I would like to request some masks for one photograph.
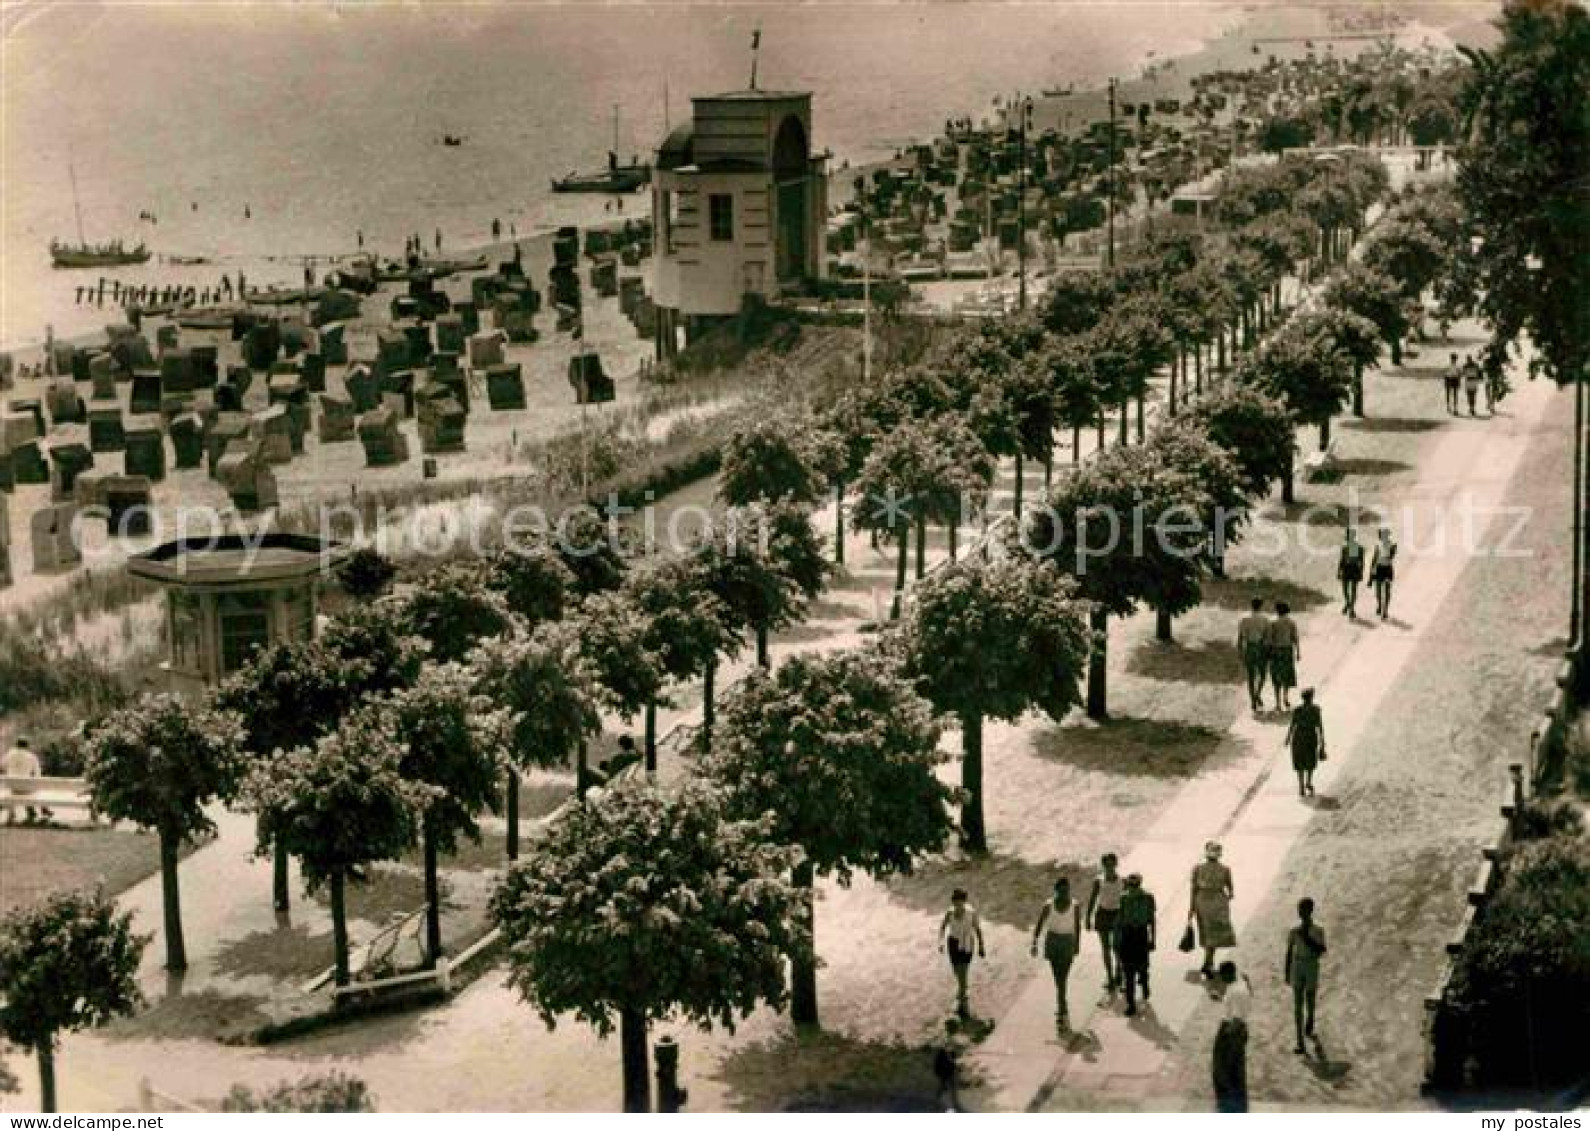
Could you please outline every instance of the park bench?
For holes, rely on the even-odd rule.
[[[13,816],[17,810],[30,806],[40,810],[46,809],[56,814],[66,809],[80,811],[88,822],[93,823],[92,802],[86,781],[81,778],[0,776],[0,807]]]
[[[1335,469],[1336,461],[1337,440],[1333,438],[1325,449],[1314,451],[1304,458],[1302,469],[1302,477],[1305,482],[1311,482],[1328,475]]]

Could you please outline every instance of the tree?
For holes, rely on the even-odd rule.
[[[1363,250],[1362,261],[1365,265],[1386,275],[1398,284],[1405,299],[1415,304],[1427,289],[1434,284],[1445,266],[1451,241],[1443,237],[1414,215],[1398,210],[1377,225]]]
[[[1193,421],[1170,421],[1158,427],[1149,442],[1163,469],[1155,489],[1180,501],[1165,510],[1167,522],[1178,508],[1197,524],[1191,532],[1207,538],[1208,556],[1202,559],[1212,571],[1220,569],[1226,547],[1237,542],[1249,518],[1248,499],[1244,479],[1233,455]],[[1172,619],[1177,610],[1156,606],[1156,639],[1169,643],[1172,639]]]
[[[60,892],[38,903],[13,909],[0,921],[0,1037],[38,1057],[43,1113],[56,1112],[55,1054],[60,1035],[97,1026],[133,1013],[143,1001],[135,977],[147,939],[133,934],[130,913],[118,913],[112,900],[102,893]]]
[[[703,679],[703,732],[711,732],[715,670],[720,656],[738,651],[741,643],[733,613],[713,591],[707,574],[691,556],[660,560],[628,575],[623,592],[629,602],[645,620],[645,649],[657,659],[658,665],[670,680],[681,681],[699,677]],[[656,767],[655,745],[648,741],[646,769],[653,772]],[[655,703],[648,706],[647,740],[654,734]]]
[[[1585,199],[1590,167],[1590,87],[1585,80],[1590,52],[1590,16],[1582,5],[1564,0],[1544,0],[1538,3],[1507,2],[1498,23],[1502,42],[1491,52],[1467,52],[1473,67],[1460,101],[1467,139],[1459,152],[1457,191],[1469,230],[1479,237],[1477,256],[1481,315],[1508,346],[1526,331],[1538,351],[1537,366],[1561,384],[1583,379],[1590,356],[1590,210]]]
[[[564,615],[576,583],[575,575],[556,552],[543,544],[525,547],[511,547],[498,552],[489,559],[485,580],[492,590],[500,594],[511,612],[531,624],[560,620]]]
[[[623,593],[597,593],[587,597],[570,623],[577,645],[596,683],[592,690],[601,703],[628,721],[643,713],[645,718],[645,753],[647,769],[655,770],[656,726],[656,707],[664,702],[662,692],[667,677],[648,641],[647,619]]]
[[[1057,421],[1071,430],[1072,464],[1080,461],[1080,431],[1101,418],[1103,407],[1102,393],[1090,354],[1081,338],[1054,338],[1035,363],[1041,366],[1050,388],[1050,395],[1054,403]]]
[[[1245,494],[1252,499],[1266,496],[1273,483],[1283,478],[1291,467],[1295,445],[1291,418],[1284,404],[1260,388],[1227,380],[1218,386],[1191,410],[1186,419],[1201,429],[1232,456]]]
[[[913,529],[926,526],[929,494],[942,485],[940,480],[943,464],[927,427],[912,421],[884,435],[866,459],[855,484],[858,497],[853,524],[894,542],[897,550],[895,588],[889,618],[898,619],[907,579],[910,536]]]
[[[889,645],[900,658],[902,672],[937,709],[956,716],[962,728],[962,840],[969,851],[984,852],[987,848],[983,806],[982,728],[985,718],[1013,720],[1034,706],[1058,721],[1079,701],[1078,680],[1087,656],[1086,609],[1075,597],[1075,586],[1055,571],[1017,555],[985,563],[975,560],[951,565],[922,582],[916,590],[909,616]]]
[[[523,631],[483,642],[471,656],[480,692],[505,713],[502,739],[506,775],[507,859],[519,857],[519,811],[520,771],[533,767],[562,767],[580,753],[589,736],[600,732],[595,674],[581,653],[579,635],[585,623],[572,625],[544,624],[529,632]],[[584,773],[577,774],[577,790],[584,790]]]
[[[753,509],[732,508],[711,526],[689,551],[707,589],[719,599],[735,627],[753,631],[757,662],[764,668],[769,666],[769,633],[797,621],[805,609],[806,594],[778,569],[761,537],[766,531],[759,512]]]
[[[398,600],[409,630],[430,645],[430,658],[442,663],[461,661],[480,640],[502,634],[510,627],[510,611],[503,597],[487,585],[485,570],[479,563],[448,563],[428,573]]]
[[[344,716],[367,698],[411,684],[418,677],[425,647],[421,639],[406,634],[406,626],[392,601],[353,607],[334,619],[314,641],[283,641],[253,653],[248,663],[214,692],[215,707],[233,713],[242,723],[245,748],[256,762],[268,763],[284,751],[313,744],[336,728]],[[277,845],[273,869],[273,905],[282,912],[289,907],[288,852]]]
[[[277,840],[301,860],[306,881],[311,891],[329,887],[337,986],[347,985],[350,975],[345,892],[347,877],[373,862],[398,858],[415,845],[421,815],[431,800],[431,788],[405,779],[400,766],[403,752],[389,720],[381,712],[359,711],[347,717],[337,731],[320,739],[313,747],[298,747],[275,758],[269,765],[254,765],[245,784],[245,793],[259,818],[259,851],[263,856]]]
[[[1312,424],[1320,427],[1321,451],[1329,445],[1329,419],[1341,410],[1350,394],[1353,376],[1351,363],[1345,355],[1317,337],[1297,331],[1290,324],[1284,331],[1273,336],[1246,362],[1237,379],[1253,383],[1276,397],[1286,405],[1295,425]],[[1283,500],[1293,502],[1293,475],[1290,469],[1283,479]]]
[[[1161,452],[1150,445],[1109,448],[1054,489],[1047,506],[1031,515],[1024,535],[1027,552],[1075,580],[1075,597],[1091,603],[1086,706],[1089,717],[1101,720],[1107,717],[1107,637],[1109,616],[1128,617],[1141,603],[1175,616],[1195,606],[1201,594],[1199,580],[1207,531],[1187,517],[1185,484],[1168,478]]]
[[[799,846],[803,853],[792,878],[804,901],[808,937],[814,938],[813,878],[833,874],[845,885],[857,869],[875,877],[910,871],[917,855],[939,849],[952,828],[945,806],[954,794],[935,777],[940,729],[928,705],[874,652],[850,652],[826,657],[793,657],[774,675],[753,673],[725,711],[721,737],[703,767],[709,779],[725,788],[727,811],[746,820],[770,818],[772,842]],[[800,960],[792,968],[792,1016],[797,1023],[818,1022],[815,962]]]
[[[595,510],[587,507],[577,507],[567,512],[561,517],[551,540],[551,546],[574,576],[574,588],[582,595],[615,590],[621,585],[627,570],[628,549],[615,522],[605,522]]]
[[[1313,337],[1325,348],[1339,352],[1348,359],[1352,367],[1352,381],[1351,394],[1353,415],[1360,417],[1364,416],[1363,372],[1366,367],[1378,364],[1381,354],[1381,342],[1378,328],[1366,318],[1347,310],[1327,305],[1301,313],[1287,329],[1294,332]]]
[[[787,879],[798,858],[796,850],[769,843],[772,821],[728,821],[715,791],[697,782],[666,792],[642,781],[622,781],[606,791],[599,803],[569,808],[508,872],[492,901],[492,914],[508,943],[509,982],[551,1028],[568,1013],[605,1035],[620,1028],[626,1112],[650,1110],[648,1025],[678,1016],[704,1027],[733,1025],[763,1003],[780,1009],[786,1001],[785,962],[810,952],[801,927],[801,895]]]
[[[429,787],[421,816],[420,834],[426,898],[427,966],[434,966],[442,952],[441,899],[438,871],[438,854],[455,852],[461,835],[478,844],[481,835],[476,818],[484,810],[496,811],[500,802],[497,787],[501,749],[508,745],[509,714],[477,691],[474,674],[460,664],[429,665],[415,684],[360,709],[372,718],[352,721],[351,731],[377,733],[386,727],[399,752],[399,771],[406,779]]]
[[[246,767],[242,728],[231,715],[166,694],[146,694],[133,706],[104,716],[89,734],[85,774],[95,811],[154,831],[159,839],[167,970],[180,971],[188,968],[181,919],[178,868],[180,847],[216,828],[205,810],[212,802],[234,797]]]
[[[785,500],[802,503],[814,503],[824,489],[824,477],[812,459],[808,443],[810,428],[804,423],[767,419],[753,422],[732,435],[724,447],[719,473],[718,496],[733,507],[757,502]]]
[[[1391,364],[1400,366],[1402,362],[1402,342],[1411,329],[1406,300],[1396,282],[1386,275],[1360,262],[1353,262],[1346,265],[1325,290],[1324,301],[1328,307],[1358,315],[1374,325],[1389,348]]]
[[[374,1100],[364,1082],[358,1078],[336,1071],[279,1083],[269,1088],[256,1090],[241,1084],[235,1085],[221,1102],[220,1111],[235,1113],[370,1113],[376,1110]]]
[[[366,546],[354,549],[338,572],[338,578],[345,592],[356,600],[371,600],[387,593],[397,569],[374,548]]]

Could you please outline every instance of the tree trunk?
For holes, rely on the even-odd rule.
[[[1215,337],[1216,351],[1216,367],[1218,372],[1225,373],[1227,369],[1226,344],[1223,330],[1217,330]]]
[[[582,738],[577,746],[576,765],[576,791],[577,799],[581,801],[585,799],[590,786],[590,775],[588,757],[588,743]]]
[[[1097,451],[1103,451],[1106,446],[1106,424],[1105,411],[1101,405],[1098,413],[1097,420],[1097,442],[1096,447]]]
[[[962,806],[961,823],[961,843],[968,852],[987,853],[983,795],[983,719],[980,713],[967,713],[961,717],[963,735],[962,786],[965,796]]]
[[[902,614],[903,594],[906,586],[909,552],[910,531],[908,526],[895,531],[898,543],[895,588],[891,605],[890,620],[898,620]]]
[[[1196,396],[1201,396],[1203,383],[1203,345],[1199,344],[1193,351],[1194,375],[1194,391]]]
[[[1282,476],[1282,502],[1288,504],[1295,502],[1295,452],[1289,452],[1285,470]]]
[[[915,578],[920,582],[926,574],[925,560],[927,523],[925,512],[916,518],[915,525]]]
[[[516,766],[509,765],[506,770],[505,795],[506,851],[507,859],[513,861],[518,859],[519,851],[519,829],[520,781]]]
[[[647,774],[655,774],[657,767],[657,704],[654,700],[647,702],[644,711],[644,763]]]
[[[1364,397],[1363,364],[1355,364],[1354,379],[1352,393],[1352,414],[1356,417],[1360,418],[1364,417]]]
[[[1400,366],[1403,360],[1402,345],[1400,338],[1397,338],[1390,341],[1389,345],[1390,349],[1390,357],[1391,363],[1395,366]]]
[[[1019,522],[1022,513],[1023,503],[1024,475],[1024,462],[1022,453],[1018,450],[1014,456],[1014,481],[1013,514]]]
[[[1094,720],[1104,720],[1107,716],[1107,646],[1108,612],[1096,608],[1090,615],[1091,640],[1086,695],[1086,714]]]
[[[287,852],[283,844],[278,839],[273,845],[273,908],[278,912],[287,912],[290,908],[289,860]]]
[[[1125,447],[1129,442],[1130,395],[1124,395],[1119,407],[1119,428],[1118,441],[1120,446]]]
[[[1051,490],[1053,481],[1053,471],[1054,461],[1051,447],[1049,454],[1044,458],[1043,465],[1043,482],[1046,495]]]
[[[715,681],[717,665],[717,659],[715,655],[707,662],[703,674],[703,711],[700,732],[703,745],[710,748],[712,730],[715,720]]]
[[[335,985],[341,987],[349,984],[350,976],[349,942],[347,929],[345,895],[345,874],[343,868],[335,868],[329,878],[331,912],[333,927]]]
[[[1327,451],[1329,447],[1331,438],[1331,418],[1327,416],[1319,423],[1319,450],[1323,452]]]
[[[42,1114],[54,1114],[58,1108],[56,1084],[54,1038],[50,1041],[37,1047],[41,1101],[40,1108]]]
[[[166,947],[166,969],[175,972],[185,971],[187,964],[181,917],[180,894],[178,877],[179,843],[175,835],[162,831],[159,835],[159,851],[162,881],[164,928]]]
[[[1172,359],[1169,369],[1168,396],[1168,413],[1173,417],[1177,415],[1179,403],[1178,392],[1178,375],[1185,372],[1186,356],[1184,350],[1178,345],[1176,357]]]
[[[758,665],[765,670],[770,668],[769,643],[769,632],[765,625],[756,627],[756,656]]]
[[[806,956],[796,958],[791,965],[791,1018],[798,1025],[815,1025],[819,1023],[815,937],[814,868],[810,861],[804,861],[795,867],[792,878],[794,886],[799,890],[801,901],[800,915],[808,931],[810,950]]]
[[[438,868],[438,844],[433,819],[428,816],[424,819],[422,833],[422,845],[426,910],[426,945],[425,968],[430,969],[434,968],[442,951],[440,895]]]
[[[1138,443],[1143,443],[1146,438],[1146,390],[1138,393],[1136,404],[1136,427]]]
[[[953,562],[957,559],[958,547],[958,521],[952,521],[947,527],[947,547],[949,560]]]
[[[843,480],[836,480],[835,487],[835,563],[843,566],[845,558],[845,531],[843,502],[845,491],[845,485]]]
[[[1169,612],[1156,609],[1155,637],[1158,641],[1166,643],[1172,642],[1173,638],[1172,629],[1172,618]]]
[[[651,1108],[649,1057],[647,1023],[643,1012],[627,1008],[620,1011],[620,1037],[622,1061],[624,1113],[649,1113]]]
[[[1073,456],[1072,463],[1073,467],[1079,465],[1080,461],[1080,434],[1081,430],[1080,426],[1073,425],[1072,430],[1072,448]]]

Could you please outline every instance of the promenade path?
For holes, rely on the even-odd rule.
[[[1301,801],[1273,716],[1242,716],[1223,738],[1224,767],[1189,784],[1123,855],[1122,872],[1142,872],[1158,897],[1161,919],[1151,1008],[1132,1020],[1100,995],[1103,973],[1096,944],[1087,947],[1071,976],[1073,1036],[1056,1039],[1052,982],[1037,976],[972,1059],[983,1080],[972,1101],[982,1109],[1049,1110],[1127,1107],[1212,1109],[1207,1055],[1219,1014],[1195,968],[1202,958],[1175,950],[1188,910],[1188,875],[1207,839],[1220,839],[1235,877],[1236,959],[1256,985],[1251,1086],[1259,1105],[1406,1107],[1420,1104],[1422,995],[1432,986],[1505,784],[1507,762],[1520,760],[1560,655],[1568,589],[1570,429],[1564,424],[1565,395],[1540,383],[1522,385],[1494,419],[1460,419],[1443,428],[1434,371],[1426,369],[1427,413],[1381,426],[1404,431],[1418,464],[1366,469],[1404,480],[1373,503],[1391,522],[1403,547],[1391,619],[1350,622],[1327,604],[1305,630],[1302,681],[1319,687],[1331,757],[1316,776],[1318,798]],[[1319,1041],[1304,1059],[1292,1053],[1290,994],[1280,978],[1285,936],[1302,895],[1314,896],[1333,948],[1325,966]]]

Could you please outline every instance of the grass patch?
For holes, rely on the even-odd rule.
[[[99,887],[113,896],[155,873],[159,866],[158,841],[153,835],[125,829],[100,827],[91,829],[9,826],[0,825],[0,863],[4,877],[0,884],[0,914],[39,901],[54,892]]]

